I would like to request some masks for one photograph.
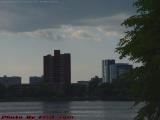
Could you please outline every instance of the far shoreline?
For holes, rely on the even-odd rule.
[[[98,101],[102,101],[106,102],[104,101],[108,102],[106,101],[110,102],[108,101],[117,102],[133,102],[136,100],[132,99],[113,99],[109,98],[101,99],[96,98],[98,99],[93,98],[95,99],[91,98],[88,99],[84,98],[40,98],[42,99],[34,98],[8,98],[4,99],[0,99],[0,102],[65,102],[80,101],[91,101],[89,102]]]

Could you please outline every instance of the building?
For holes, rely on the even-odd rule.
[[[44,56],[44,81],[50,84],[70,84],[71,82],[71,55],[69,54],[62,54],[61,55],[60,50],[54,50],[54,56],[50,55]]]
[[[94,85],[92,84],[97,85],[101,85],[102,81],[102,78],[100,78],[97,76],[93,77],[92,77],[90,81],[89,80],[90,84],[91,84]]]
[[[21,77],[15,76],[10,77],[4,76],[2,77],[0,77],[0,84],[6,86],[4,87],[9,87],[15,85],[21,85]]]
[[[102,60],[102,82],[105,83],[111,83],[110,78],[110,65],[111,65],[115,64],[115,60],[111,59],[113,60]]]
[[[89,85],[89,81],[78,81],[77,84],[79,85],[88,86]]]
[[[33,76],[31,77],[30,78],[30,85],[40,85],[43,81],[43,77]]]
[[[102,83],[111,83],[115,80],[117,79],[123,74],[127,72],[132,69],[133,66],[126,63],[115,63],[115,60],[113,59],[109,59],[105,60],[102,60]]]
[[[110,81],[111,83],[115,80],[119,78],[119,77],[125,73],[126,73],[133,68],[133,66],[128,64],[122,63],[115,63],[117,64],[110,65]]]

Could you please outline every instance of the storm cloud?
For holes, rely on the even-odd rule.
[[[44,29],[59,28],[63,25],[80,26],[103,26],[103,25],[107,26],[107,24],[111,26],[111,25],[120,24],[121,18],[124,18],[124,16],[128,16],[134,12],[134,10],[132,6],[133,2],[132,0],[27,0],[4,0],[0,0],[0,31],[19,32],[29,32]]]

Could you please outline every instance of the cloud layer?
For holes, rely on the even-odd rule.
[[[0,0],[0,30],[3,30],[13,32],[24,32],[33,31],[41,29],[47,29],[52,28],[61,27],[61,25],[69,25],[80,26],[85,25],[89,26],[98,25],[103,25],[107,23],[105,18],[108,18],[113,16],[125,14],[127,15],[132,13],[133,12],[132,7],[132,0],[118,0],[120,1],[114,0],[45,0],[47,1],[41,0],[10,0],[6,0],[4,3],[4,0]],[[117,19],[118,18],[115,18],[114,23]],[[121,16],[119,16],[118,20],[119,18],[120,20]],[[112,24],[112,21],[109,22]]]

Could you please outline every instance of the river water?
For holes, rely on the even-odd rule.
[[[22,116],[24,120],[25,119],[27,118],[28,120],[27,116],[31,116],[35,118],[32,119],[40,119],[42,120],[41,118],[43,115],[43,120],[89,120],[133,120],[137,113],[138,107],[134,108],[132,108],[133,102],[114,102],[94,101],[74,101],[72,102],[0,102],[0,119],[6,119],[13,120],[17,119],[16,116]],[[8,118],[5,116],[9,116]]]

